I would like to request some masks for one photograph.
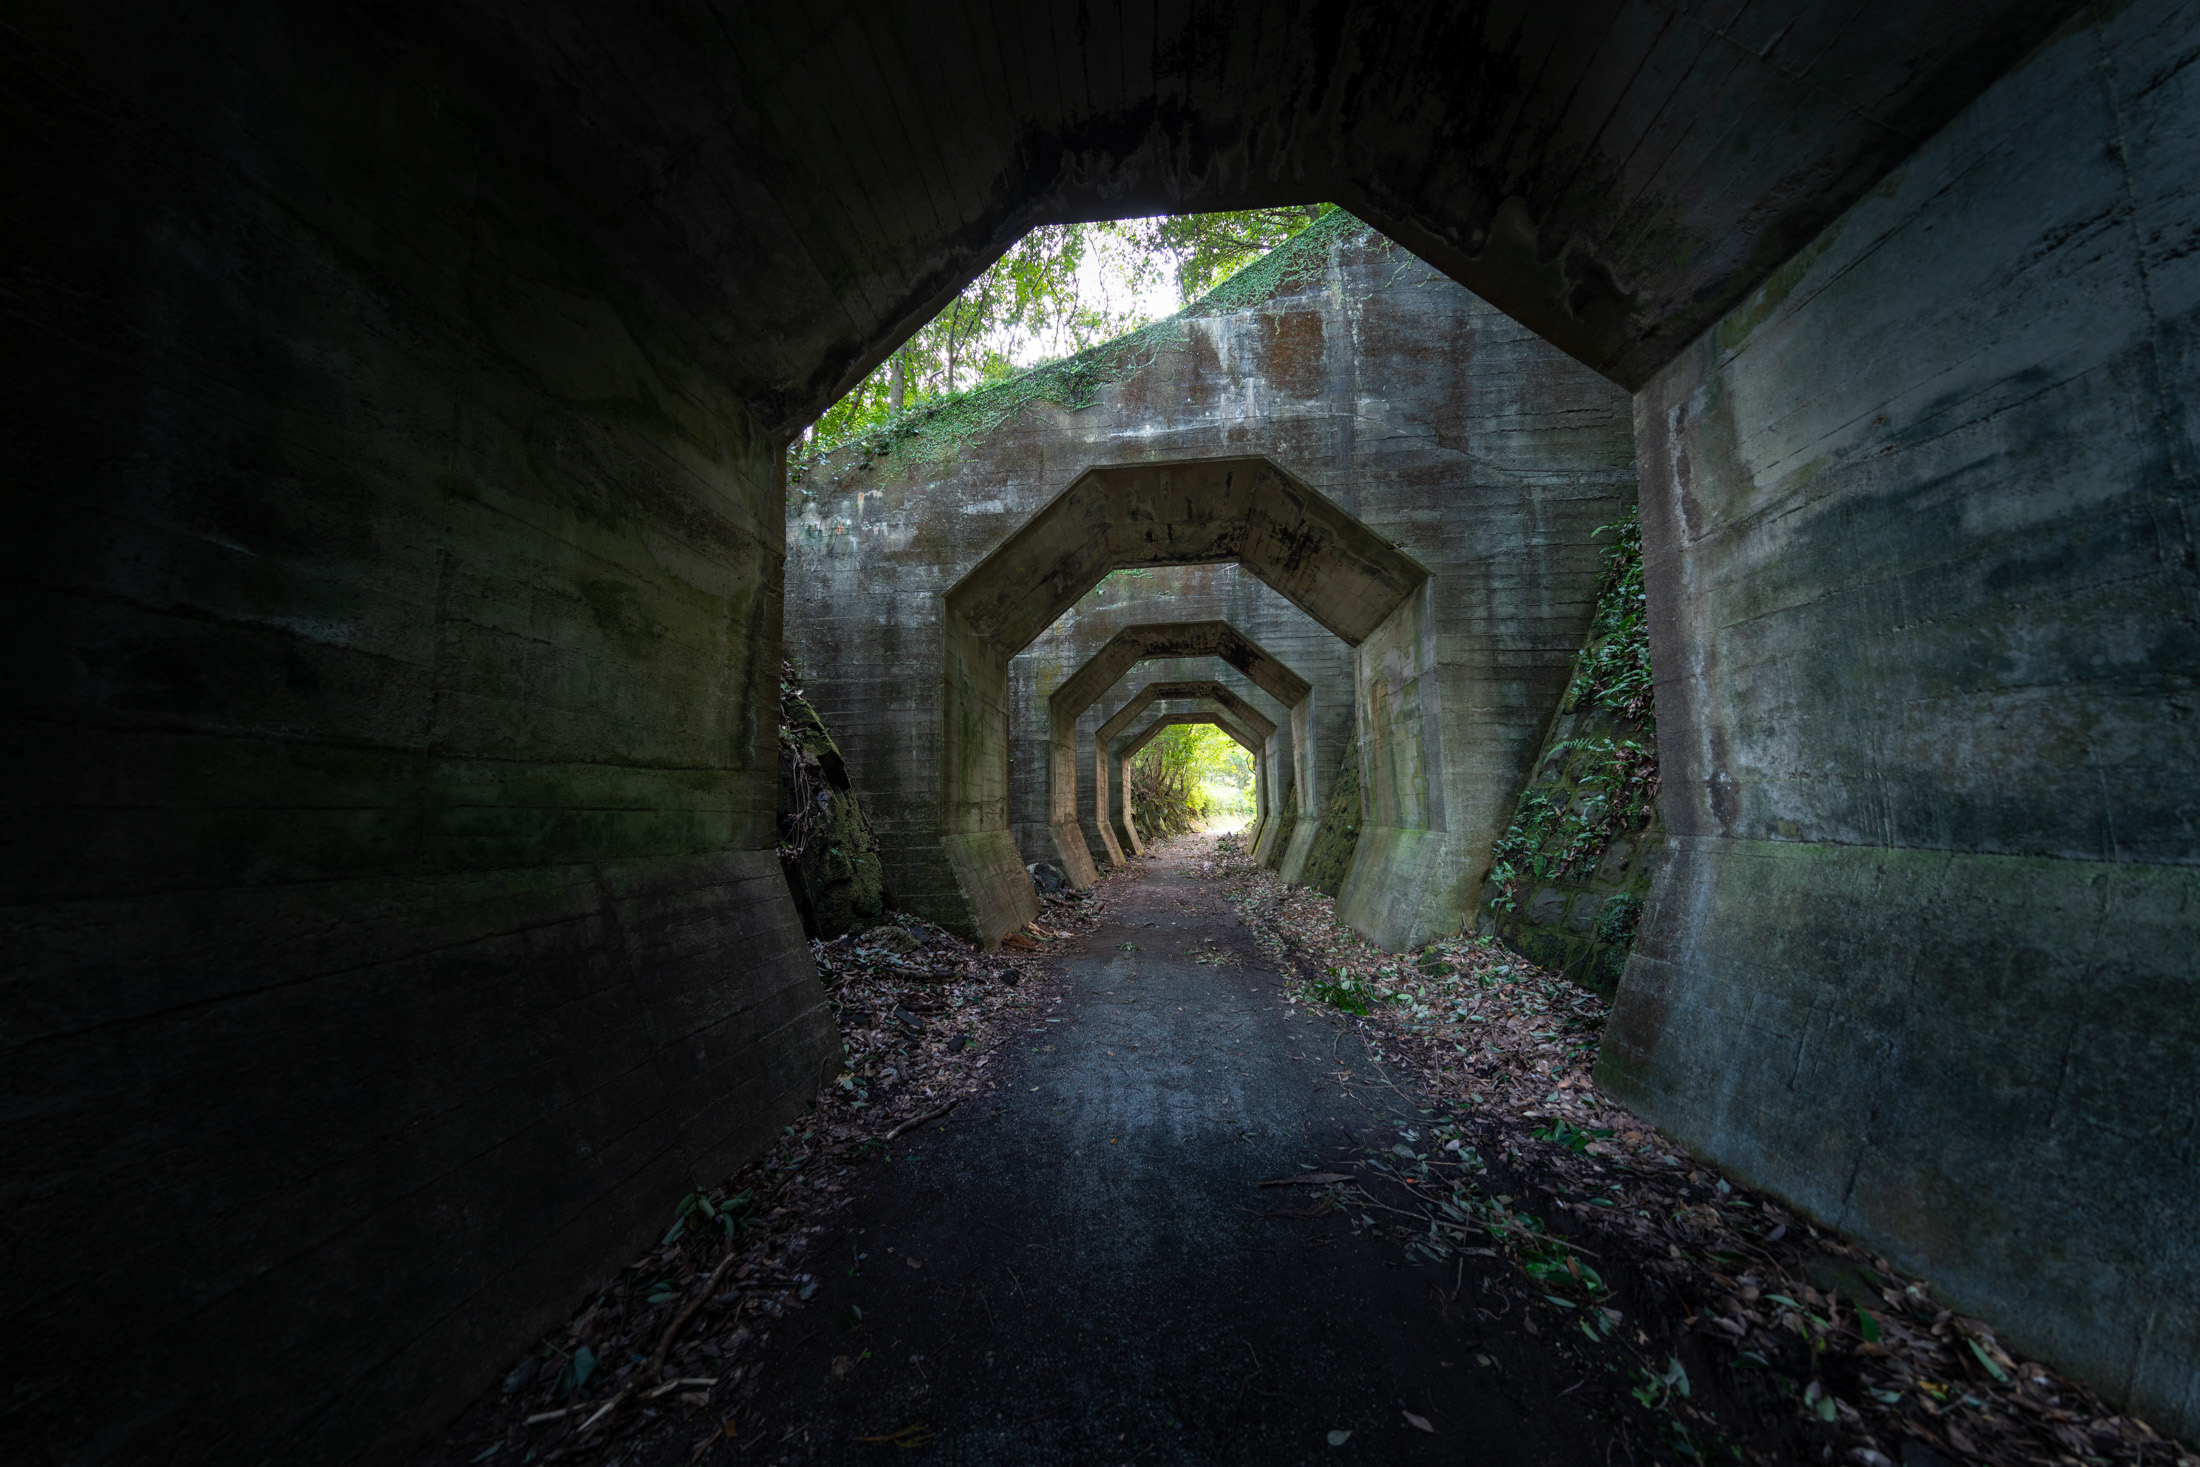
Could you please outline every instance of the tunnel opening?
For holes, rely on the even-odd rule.
[[[1275,776],[1264,769],[1266,746],[1278,726],[1242,695],[1220,681],[1149,681],[1102,719],[1093,735],[1093,822],[1112,865],[1121,867],[1129,857],[1145,854],[1142,836],[1131,817],[1129,790],[1130,773],[1123,747],[1130,723],[1154,705],[1190,701],[1226,715],[1254,741],[1247,746],[1254,759],[1254,805],[1246,842],[1256,848],[1275,785]]]
[[[1011,931],[1032,914],[1017,871],[1042,861],[1082,882],[1111,859],[1088,763],[1073,752],[1091,728],[1060,729],[1059,688],[1125,622],[1231,619],[1288,655],[1320,689],[1311,728],[1276,739],[1287,750],[1257,844],[1294,880],[1332,812],[1352,830],[1322,866],[1355,926],[1393,947],[1410,946],[1473,920],[1491,851],[1541,738],[1595,588],[1592,529],[1621,510],[1633,490],[1624,397],[1347,213],[1337,209],[1179,316],[1061,366],[1098,372],[1081,394],[1061,392],[1048,367],[985,389],[944,437],[884,434],[804,462],[789,499],[789,637],[826,689],[827,714],[882,810],[882,851],[903,904],[964,934]],[[1245,446],[1371,536],[1363,560],[1390,545],[1423,574],[1414,626],[1361,656],[1367,619],[1343,610],[1344,639],[1300,604],[1311,559],[1283,533],[1267,558],[1285,566],[1279,586],[1236,559],[1235,506],[1146,538],[1135,524],[1108,555],[1103,471],[1242,459]],[[1016,643],[954,630],[986,573],[1017,587],[990,615],[1016,619]],[[1034,526],[1053,514],[1093,532],[1078,554],[1049,562]],[[1354,814],[1327,811],[1320,790],[1343,750],[1353,750]],[[887,669],[897,708],[884,718],[874,671]],[[973,698],[969,672],[986,660],[987,695]],[[1069,459],[1068,490],[1044,466]],[[996,903],[979,922],[971,896]]]
[[[1091,845],[1108,849],[1111,836],[1104,800],[1107,722],[1092,734],[1093,757],[1088,766],[1097,781],[1092,804],[1079,802],[1078,720],[1139,664],[1151,660],[1214,657],[1241,675],[1283,708],[1290,746],[1270,741],[1276,725],[1220,683],[1208,685],[1268,728],[1262,740],[1270,765],[1265,785],[1277,798],[1308,773],[1314,723],[1313,684],[1226,621],[1138,624],[1124,628],[1060,685],[1048,699],[1050,828],[1057,849],[1077,880],[1088,886],[1096,877]],[[1121,851],[1113,850],[1110,862],[1121,865]]]
[[[1206,706],[1162,709],[1142,728],[1125,735],[1122,744],[1123,828],[1142,843],[1144,831],[1160,837],[1199,833],[1236,834],[1250,830],[1248,845],[1258,840],[1257,825],[1265,793],[1258,771],[1262,737],[1211,700],[1198,700]],[[1235,745],[1234,758],[1215,762],[1202,739],[1183,735],[1208,728]],[[1233,774],[1243,779],[1238,801],[1217,814],[1214,796],[1218,776],[1227,783]]]
[[[1264,459],[1229,458],[1094,468],[1081,476],[950,589],[944,600],[945,688],[942,711],[942,847],[961,901],[945,924],[992,941],[1037,915],[1008,822],[1009,662],[1111,570],[1235,561],[1353,648],[1380,635],[1411,644],[1417,634],[1408,610],[1429,572],[1326,498]],[[1088,886],[1097,876],[1077,818],[1075,722],[1132,663],[1149,656],[1215,652],[1252,675],[1267,659],[1218,624],[1179,632],[1149,631],[1111,645],[1049,698],[1057,849],[1074,881]],[[1306,688],[1289,701],[1295,727],[1303,725]],[[1311,765],[1293,773],[1311,783]]]

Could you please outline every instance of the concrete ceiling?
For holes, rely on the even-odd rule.
[[[1698,4],[1619,0],[1369,0],[1162,0],[1157,4],[1015,0],[636,6],[476,4],[374,12],[351,23],[395,57],[450,54],[499,113],[483,120],[516,162],[558,182],[610,267],[632,263],[716,344],[720,370],[783,433],[819,412],[1033,223],[1335,199],[1618,383],[1634,389],[2073,10],[2067,0],[1727,0]]]

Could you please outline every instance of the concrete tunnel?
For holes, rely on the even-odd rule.
[[[1491,4],[1084,6],[352,9],[264,2],[223,9],[31,7],[0,62],[11,149],[8,785],[6,1456],[55,1463],[403,1460],[657,1236],[683,1193],[756,1157],[810,1102],[837,1034],[773,850],[777,669],[797,650],[918,909],[986,938],[1017,925],[1025,847],[1052,827],[1051,741],[1074,822],[1095,809],[1093,729],[1138,686],[1097,687],[1068,742],[1045,718],[1062,679],[1167,591],[1179,620],[1232,623],[1316,690],[1303,735],[1269,693],[1207,664],[1142,663],[1133,678],[1219,678],[1273,723],[1311,793],[1356,758],[1366,818],[1338,905],[1396,946],[1466,921],[1512,799],[1539,759],[1597,588],[1596,528],[1638,504],[1658,708],[1660,860],[1607,1029],[1599,1083],[1692,1154],[1929,1278],[1962,1308],[2171,1434],[2200,1432],[2192,1056],[2200,1050],[2193,415],[2200,320],[2200,16],[2166,1],[1853,7],[1780,0],[1716,16],[1635,0],[1584,13]],[[787,484],[788,442],[1033,224],[1332,200],[1368,227],[1276,300],[1188,315],[1092,412],[1023,413],[955,459],[880,468],[855,504]],[[1290,556],[1238,571],[1239,548],[1032,561],[1029,583],[964,580],[1066,494],[1235,460],[1427,574],[1348,643],[1296,592]],[[1400,284],[1351,297],[1327,288],[1358,268]]]

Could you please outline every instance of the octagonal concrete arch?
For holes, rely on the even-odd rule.
[[[1075,883],[1088,886],[1098,875],[1077,810],[1076,736],[1078,717],[1139,661],[1214,655],[1288,710],[1292,739],[1291,767],[1287,770],[1275,763],[1275,740],[1266,741],[1269,753],[1265,768],[1272,797],[1278,798],[1296,781],[1311,778],[1314,761],[1310,755],[1314,688],[1311,683],[1226,621],[1139,624],[1124,628],[1058,686],[1049,699],[1049,821],[1059,859]],[[1103,756],[1096,740],[1095,767]],[[1096,834],[1105,842],[1104,823]]]
[[[1094,823],[1112,862],[1120,867],[1128,855],[1143,855],[1142,841],[1129,817],[1127,756],[1114,747],[1132,721],[1156,703],[1194,699],[1223,712],[1255,739],[1245,747],[1254,754],[1256,774],[1256,812],[1251,839],[1256,843],[1265,813],[1269,782],[1261,778],[1261,757],[1277,726],[1252,704],[1224,683],[1212,680],[1158,680],[1147,684],[1100,724],[1094,738]],[[1123,788],[1120,802],[1112,797],[1119,781]]]
[[[934,917],[987,943],[1037,916],[1037,902],[1008,827],[1008,666],[1010,659],[1113,569],[1236,562],[1355,648],[1374,635],[1428,583],[1429,571],[1332,501],[1264,457],[1232,457],[1093,468],[1087,471],[962,578],[945,596],[941,748],[941,842],[960,908]],[[1072,879],[1088,885],[1098,874],[1080,835],[1056,843]],[[1087,691],[1076,712],[1096,701],[1133,658]],[[1058,766],[1074,790],[1074,711],[1067,763]],[[1066,816],[1074,834],[1076,797],[1070,792]],[[1208,645],[1180,655],[1216,651]]]

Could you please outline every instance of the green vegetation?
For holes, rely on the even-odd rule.
[[[1596,531],[1597,536],[1612,535],[1590,639],[1581,651],[1561,712],[1605,715],[1594,722],[1625,724],[1635,732],[1596,732],[1591,722],[1576,737],[1559,740],[1546,751],[1538,780],[1524,792],[1514,818],[1493,852],[1489,907],[1497,913],[1515,912],[1520,897],[1532,884],[1592,872],[1612,842],[1649,824],[1659,788],[1639,523],[1632,506],[1621,519]],[[1640,900],[1618,902],[1601,920],[1606,941],[1630,941]]]
[[[1371,1013],[1373,1001],[1383,996],[1364,980],[1342,968],[1326,969],[1323,981],[1308,982],[1307,991],[1312,997],[1364,1018]]]
[[[897,451],[921,459],[942,457],[965,438],[991,429],[1036,400],[1075,410],[1090,403],[1098,390],[1148,365],[1161,347],[1181,339],[1183,319],[1238,310],[1319,275],[1330,241],[1365,226],[1332,205],[1042,227],[1031,232],[820,419],[789,457],[789,483],[798,484],[823,456],[849,444],[860,444],[863,464]],[[1143,289],[1167,270],[1175,274],[1182,310],[1154,322],[1093,296],[1086,261],[1105,255],[1123,283]],[[1015,357],[1036,343],[1068,347],[1068,355],[1019,370]]]
[[[1173,256],[1180,305],[1189,305],[1336,208],[1329,204],[1218,213],[1164,216],[1123,221],[1091,227],[1112,230],[1149,260]]]
[[[1594,532],[1599,537],[1613,533],[1615,542],[1606,555],[1595,620],[1564,701],[1564,711],[1599,709],[1632,720],[1649,733],[1653,725],[1652,686],[1638,509],[1631,505],[1619,520]]]
[[[1151,836],[1182,834],[1199,828],[1211,819],[1250,815],[1254,812],[1253,762],[1249,753],[1213,724],[1184,724],[1164,729],[1131,762],[1131,811],[1140,831]]]

